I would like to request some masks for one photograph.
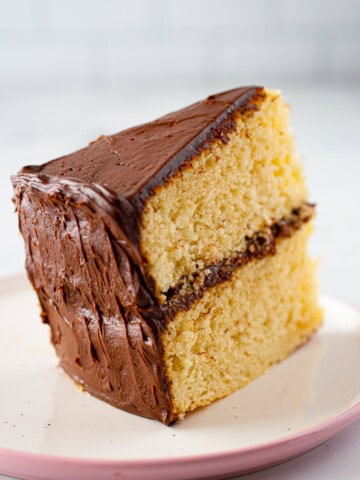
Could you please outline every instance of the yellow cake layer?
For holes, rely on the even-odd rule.
[[[237,268],[231,279],[211,288],[187,311],[179,312],[169,324],[163,338],[164,354],[167,376],[170,381],[174,412],[180,415],[229,394],[263,374],[275,363],[287,357],[292,351],[305,342],[322,322],[322,312],[318,304],[318,292],[315,273],[316,263],[306,255],[307,245],[312,226],[308,223],[290,237],[278,240],[276,254]]]
[[[159,294],[176,285],[180,279],[210,264],[214,264],[245,248],[245,235],[250,236],[265,226],[289,214],[292,208],[297,207],[307,200],[307,190],[304,182],[301,162],[294,148],[293,134],[289,127],[289,108],[278,91],[265,91],[266,95],[259,105],[259,110],[237,117],[235,131],[231,133],[228,144],[218,141],[192,161],[191,165],[172,177],[168,183],[157,189],[155,193],[147,202],[142,214],[141,249],[148,263],[148,271],[155,280]]]

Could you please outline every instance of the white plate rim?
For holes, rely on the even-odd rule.
[[[7,466],[3,473],[10,475],[19,475],[24,478],[55,479],[68,477],[52,476],[49,471],[67,468],[75,469],[73,479],[81,479],[85,473],[90,480],[89,474],[94,468],[111,472],[120,469],[125,469],[130,475],[132,471],[145,471],[151,468],[151,475],[146,475],[146,478],[166,479],[166,470],[171,467],[175,476],[171,478],[192,478],[185,475],[196,466],[203,469],[204,476],[194,476],[193,478],[215,478],[219,475],[242,474],[248,473],[269,467],[303,454],[331,438],[360,418],[360,402],[345,411],[317,425],[272,441],[247,447],[229,450],[224,452],[187,456],[150,459],[133,459],[127,460],[105,459],[93,459],[77,457],[69,457],[18,451],[0,447],[0,463]],[[260,456],[265,452],[269,454],[259,462],[255,457]],[[225,466],[230,460],[234,461],[227,466],[232,468],[227,472]],[[142,478],[138,475],[128,478]],[[105,472],[104,478],[110,478]],[[179,471],[177,476],[174,470]],[[300,444],[299,440],[304,440]]]

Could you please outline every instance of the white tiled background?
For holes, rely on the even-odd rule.
[[[327,1],[323,0],[225,0],[221,2],[209,0],[97,0],[1,0],[0,5],[0,44],[1,88],[45,88],[49,89],[102,86],[113,86],[119,83],[142,85],[145,80],[154,84],[167,82],[192,85],[210,81],[225,86],[240,78],[245,82],[310,82],[324,79],[328,82],[357,82],[360,77],[360,9],[358,0]]]
[[[327,1],[323,0],[225,0],[221,2],[209,0],[103,0],[1,0],[0,5],[0,44],[1,88],[45,88],[49,89],[102,86],[113,86],[119,83],[142,85],[145,80],[154,84],[167,82],[192,85],[210,81],[224,86],[239,78],[244,82],[310,82],[324,79],[328,82],[357,82],[360,77],[360,12],[358,0]]]
[[[311,196],[318,204],[317,230],[311,249],[324,258],[320,272],[321,289],[360,305],[360,0],[12,0],[0,0],[0,277],[23,271],[23,244],[17,233],[16,218],[10,201],[11,191],[9,176],[25,164],[40,163],[79,148],[102,133],[111,133],[162,114],[217,91],[249,83],[263,84],[280,88],[292,106],[292,121],[309,180]],[[326,480],[341,478],[338,459],[322,450],[326,460],[319,464],[319,456],[312,456],[318,465],[317,478]],[[280,478],[310,478],[314,463],[298,460],[276,470]],[[348,478],[360,478],[360,460],[351,449],[347,458]],[[358,443],[359,427],[353,431],[349,445]],[[302,468],[307,467],[310,476],[304,477]]]

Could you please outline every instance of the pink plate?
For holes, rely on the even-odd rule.
[[[57,366],[57,360],[49,344],[47,327],[40,323],[35,296],[24,279],[20,277],[4,280],[0,284],[0,383],[2,390],[0,397],[0,473],[28,479],[64,480],[133,479],[211,479],[229,477],[267,467],[301,454],[327,440],[360,417],[360,376],[353,373],[360,363],[360,314],[353,308],[331,297],[323,296],[322,303],[326,311],[325,326],[309,343],[255,382],[232,395],[190,415],[182,422],[170,427],[120,411],[78,390]]]

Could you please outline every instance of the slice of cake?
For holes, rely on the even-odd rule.
[[[84,149],[42,165],[26,167],[13,179],[20,229],[25,239],[27,272],[41,303],[43,321],[50,324],[52,341],[65,371],[90,393],[122,409],[170,424],[188,412],[229,394],[266,372],[270,366],[286,357],[309,338],[321,323],[322,315],[318,302],[314,262],[307,256],[307,242],[312,229],[313,207],[309,202],[301,165],[288,124],[289,109],[279,92],[258,87],[246,87],[211,96],[205,100],[149,123],[109,136],[103,136]]]

